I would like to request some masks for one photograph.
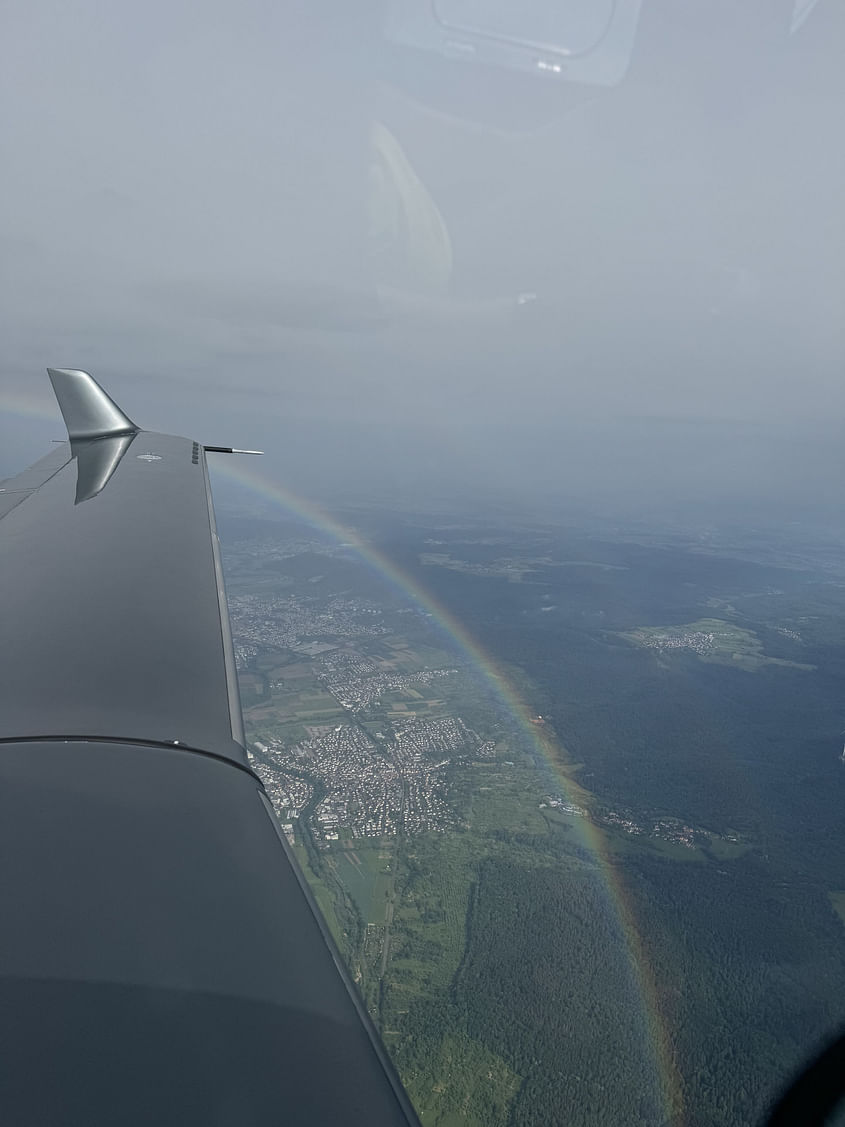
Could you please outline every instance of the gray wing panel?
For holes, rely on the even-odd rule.
[[[129,1127],[317,1127],[326,1123],[356,1127],[409,1127],[416,1119],[333,945],[323,932],[257,780],[247,771],[217,758],[172,748],[36,741],[0,744],[0,897],[6,909],[0,935],[0,1105],[3,1121],[18,1127]]]
[[[133,435],[66,444],[15,480],[19,492],[0,494],[8,503],[0,525],[0,611],[4,644],[0,650],[0,739],[77,736],[180,744],[200,748],[244,763],[243,731],[204,453],[198,444],[183,438],[143,431]]]
[[[70,445],[65,442],[57,445],[55,449],[18,475],[0,482],[0,518],[17,506],[61,469],[71,458]]]

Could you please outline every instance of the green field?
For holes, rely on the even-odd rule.
[[[832,905],[845,926],[845,890],[831,891],[829,894]]]
[[[327,859],[327,865],[333,869],[336,878],[353,899],[364,922],[381,925],[385,922],[386,907],[393,890],[393,879],[391,872],[394,850],[356,842],[352,848],[334,850]]]
[[[811,671],[815,668],[813,665],[791,661],[766,655],[764,648],[755,632],[725,620],[706,618],[682,625],[644,627],[622,633],[623,637],[637,645],[654,651],[662,657],[683,652],[691,652],[704,661],[727,665],[754,673],[766,665],[780,666]]]

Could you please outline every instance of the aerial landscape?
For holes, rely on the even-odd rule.
[[[788,1076],[837,1024],[845,985],[845,844],[841,836],[845,574],[835,534],[635,522],[396,512],[374,506],[341,514],[355,533],[345,540],[276,507],[241,515],[231,504],[220,519],[225,571],[251,758],[340,949],[425,1125],[567,1123],[737,1127],[760,1119]]]
[[[218,0],[109,4],[94,0],[7,0],[0,11],[0,120],[4,206],[0,212],[0,556],[2,571],[0,878],[7,913],[0,934],[0,1127],[87,1127],[769,1127],[776,1103],[833,1042],[845,1060],[845,288],[844,3],[840,0]]]

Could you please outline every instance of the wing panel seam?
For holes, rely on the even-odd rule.
[[[246,740],[239,691],[233,641],[226,597],[222,564],[220,557],[219,542],[213,503],[207,460],[203,451],[202,460],[213,561],[216,583],[220,626],[224,660],[231,733],[233,740],[246,750]]]

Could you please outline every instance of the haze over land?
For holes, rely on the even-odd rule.
[[[472,513],[396,513],[374,507],[356,517],[363,537],[402,570],[399,588],[354,547],[267,508],[263,518],[223,517],[224,557],[252,758],[374,1017],[427,1126],[674,1124],[738,1127],[758,1122],[786,1076],[841,1019],[845,968],[841,734],[845,564],[826,540],[739,530],[705,539],[684,529],[520,522]],[[407,589],[419,583],[484,647],[480,663]],[[484,668],[492,658],[524,704],[524,715],[493,689]]]

